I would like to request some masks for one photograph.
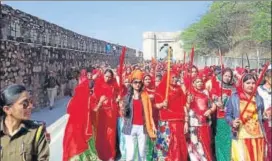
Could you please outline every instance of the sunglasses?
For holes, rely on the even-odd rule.
[[[143,82],[139,81],[134,81],[133,84],[141,84]]]
[[[195,81],[195,83],[202,83],[202,81]]]
[[[31,99],[28,99],[24,100],[20,103],[23,107],[23,109],[27,109],[30,105],[33,105],[33,100]]]

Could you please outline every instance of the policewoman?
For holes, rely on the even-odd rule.
[[[28,92],[24,86],[15,84],[9,86],[0,93],[0,161],[49,161],[49,145],[47,137],[46,132],[45,126],[38,123],[34,121],[30,120],[31,113],[33,106]]]

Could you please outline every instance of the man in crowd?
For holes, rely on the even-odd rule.
[[[53,71],[50,71],[49,75],[46,79],[45,82],[45,86],[47,90],[48,98],[50,103],[49,108],[51,110],[53,109],[55,98],[57,95],[57,87],[60,87],[60,85],[58,81],[55,76]]]

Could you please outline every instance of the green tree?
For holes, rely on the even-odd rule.
[[[243,42],[253,42],[258,45],[265,43],[266,44],[271,44],[271,2],[260,1],[262,2],[256,1],[258,2],[213,2],[210,7],[208,11],[203,15],[199,21],[193,24],[186,29],[181,33],[181,39],[184,43],[184,49],[188,51],[192,48],[192,44],[195,44],[196,49],[196,53],[203,54],[209,54],[219,48],[224,52],[232,50],[239,44]]]

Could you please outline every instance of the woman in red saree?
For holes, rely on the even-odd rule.
[[[69,113],[69,117],[65,130],[63,142],[63,161],[74,160],[80,160],[81,156],[89,147],[88,142],[92,136],[90,113],[91,110],[89,104],[89,99],[90,93],[89,86],[89,82],[87,78],[86,71],[82,69],[80,77],[80,81],[78,85],[75,89],[75,93],[68,105],[67,112],[68,115]]]
[[[191,91],[191,93],[192,99],[189,99],[191,103],[187,106],[189,109],[189,136],[190,138],[188,142],[188,149],[189,155],[191,160],[196,161],[212,161],[213,159],[211,144],[211,130],[210,126],[211,122],[211,118],[210,116],[213,111],[209,107],[209,100],[208,93],[204,88],[204,84],[202,78],[198,76],[196,76],[193,80],[193,87]]]
[[[103,77],[98,78],[95,82],[94,93],[97,99],[97,104],[94,110],[98,112],[97,133],[96,143],[96,147],[99,158],[100,159],[104,161],[108,161],[108,160],[112,161],[115,159],[116,153],[116,149],[117,121],[118,105],[116,99],[117,101],[118,91],[118,85],[113,73],[111,69],[106,69],[104,73]]]
[[[157,138],[154,149],[153,159],[156,161],[164,160],[165,161],[187,161],[187,157],[188,157],[185,133],[187,133],[188,127],[188,122],[187,111],[185,107],[186,101],[186,96],[183,92],[181,88],[177,83],[178,79],[177,80],[178,75],[171,71],[170,78],[170,82],[169,93],[168,98],[164,98],[166,97],[167,76],[165,74],[160,84],[156,90],[157,95],[155,97],[156,106],[159,110],[159,118],[157,132]]]
[[[197,76],[199,72],[197,67],[196,66],[192,66],[191,71],[189,68],[188,72],[185,72],[183,78],[181,78],[181,86],[184,93],[187,93],[191,88],[192,78],[196,77]]]

